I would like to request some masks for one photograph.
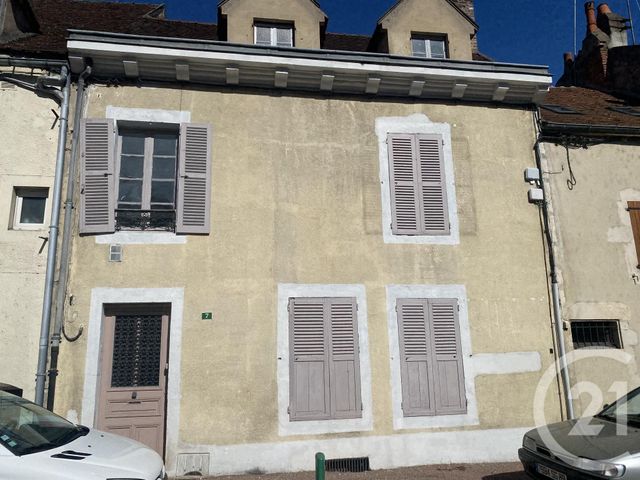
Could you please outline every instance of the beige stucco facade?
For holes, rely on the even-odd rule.
[[[301,48],[319,49],[321,25],[326,22],[325,14],[316,6],[312,0],[275,0],[267,2],[260,2],[249,0],[229,0],[220,6],[220,13],[226,17],[227,23],[227,40],[232,43],[249,44],[254,44],[254,25],[256,21],[282,22],[294,25],[294,46]]]
[[[0,336],[2,340],[0,351],[1,372],[0,383],[8,383],[22,388],[26,397],[33,399],[37,360],[47,253],[47,244],[51,199],[56,153],[58,128],[52,128],[55,118],[51,110],[57,110],[57,103],[3,81],[0,85],[0,102],[2,106],[0,125],[3,140],[0,152],[0,295]],[[49,195],[46,204],[44,225],[19,227],[14,226],[16,189],[21,187],[49,188]]]
[[[475,34],[474,26],[446,0],[406,0],[397,4],[380,22],[380,26],[387,31],[389,50],[391,54],[408,56],[412,55],[410,40],[413,34],[446,35],[448,48],[448,58],[456,60],[472,60],[472,51],[471,36]]]
[[[546,173],[547,193],[551,198],[552,216],[562,293],[562,313],[565,329],[565,341],[568,351],[574,350],[569,322],[583,320],[619,320],[623,349],[580,349],[575,351],[592,358],[580,359],[570,366],[572,384],[585,393],[576,397],[574,404],[577,414],[593,414],[605,403],[610,403],[624,393],[640,384],[638,368],[638,334],[640,327],[638,316],[640,309],[638,263],[627,202],[640,200],[640,190],[637,184],[637,146],[611,143],[590,146],[586,149],[569,149],[569,156],[576,183],[572,190],[568,190],[569,168],[566,149],[562,146],[544,143]]]
[[[554,361],[544,256],[537,207],[528,204],[521,171],[535,162],[532,151],[535,136],[531,111],[526,109],[348,98],[332,98],[231,89],[212,91],[169,88],[93,87],[88,90],[86,118],[105,118],[108,107],[189,112],[191,121],[213,125],[211,235],[134,242],[121,237],[75,236],[69,290],[74,302],[65,311],[69,328],[85,325],[85,334],[76,343],[62,345],[57,411],[91,425],[95,391],[88,389],[96,375],[100,333],[100,298],[115,298],[122,291],[122,302],[141,301],[170,290],[180,311],[171,312],[180,329],[171,329],[169,368],[169,408],[166,461],[172,472],[180,471],[180,456],[199,453],[209,455],[208,473],[238,473],[255,468],[268,471],[313,469],[313,451],[322,449],[329,457],[370,456],[373,468],[461,460],[446,444],[454,441],[468,461],[514,460],[523,430],[535,424],[533,401],[540,376]],[[364,295],[368,350],[360,353],[371,374],[362,387],[372,392],[363,412],[370,424],[336,433],[291,432],[289,422],[279,413],[280,378],[279,292],[289,285],[355,285]],[[398,428],[394,414],[393,380],[388,296],[391,286],[443,287],[462,292],[469,341],[464,375],[473,379],[466,398],[478,415],[434,427]],[[423,125],[448,125],[455,187],[455,212],[459,221],[459,239],[448,244],[384,242],[384,211],[380,143],[375,128],[381,119],[396,119],[399,126],[408,118]],[[558,386],[553,381],[540,408],[551,422],[560,418]],[[123,262],[109,262],[109,243],[123,244]],[[405,446],[431,443],[433,448],[418,449]],[[213,320],[201,320],[202,312],[212,312]]]

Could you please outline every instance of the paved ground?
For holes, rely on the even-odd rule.
[[[523,472],[520,463],[502,463],[500,464],[444,465],[426,466],[396,469],[392,470],[380,470],[361,473],[338,473],[328,472],[325,480],[530,480]],[[258,474],[237,476],[207,477],[212,480],[315,480],[315,472],[304,472],[306,473],[263,475]],[[202,477],[181,477],[186,480],[194,480]]]

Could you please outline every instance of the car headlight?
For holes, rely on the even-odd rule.
[[[523,447],[531,451],[535,452],[537,449],[537,445],[535,441],[532,438],[525,435],[523,438]]]
[[[624,465],[592,460],[583,458],[579,458],[575,463],[575,466],[583,470],[589,471],[607,478],[618,478],[624,475],[626,468]]]

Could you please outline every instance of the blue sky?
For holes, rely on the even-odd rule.
[[[573,0],[475,0],[476,21],[480,25],[479,40],[480,50],[497,61],[549,65],[556,80],[562,72],[562,58],[564,51],[573,51]],[[320,4],[329,18],[329,32],[371,34],[379,17],[393,4],[395,0],[320,0]],[[165,0],[168,18],[212,22],[216,22],[217,0]],[[578,20],[578,50],[585,33],[584,0],[577,0]],[[608,0],[608,4],[613,11],[627,16],[627,0]],[[631,0],[633,18],[640,28],[640,0]],[[147,0],[134,0],[138,3],[161,3]]]

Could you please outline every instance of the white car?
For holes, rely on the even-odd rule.
[[[58,480],[167,480],[162,459],[156,452],[142,444],[127,438],[75,425],[45,409],[19,397],[0,391],[0,480],[33,480],[37,479]]]

